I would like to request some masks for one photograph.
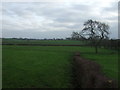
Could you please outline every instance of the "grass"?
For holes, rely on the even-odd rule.
[[[6,46],[8,47],[3,47],[3,87],[28,87],[33,88],[31,87],[40,88],[38,87],[45,88],[49,87],[52,88],[58,88],[63,87],[61,88],[66,88],[71,86],[70,83],[70,67],[71,69],[69,58],[67,53],[61,52],[63,53],[59,52],[49,51],[50,49],[43,47],[10,47]]]
[[[79,51],[83,57],[88,58],[97,62],[102,66],[103,71],[105,74],[105,75],[110,77],[114,79],[117,79],[118,71],[118,67],[117,62],[118,56],[116,51],[104,49],[99,49],[99,54],[95,54],[94,52],[94,48],[88,47],[62,46],[54,47],[56,46],[3,46],[3,88],[7,87],[11,88],[12,87],[20,87],[39,88],[48,88],[46,87],[53,88],[67,88],[72,87],[71,80],[72,82],[72,73],[71,69],[72,65],[72,57],[73,53]]]
[[[117,52],[113,54],[112,53],[110,54],[95,54],[97,55],[93,54],[88,55],[90,54],[86,54],[82,55],[82,57],[92,60],[100,64],[102,68],[104,74],[108,77],[112,78],[116,80],[118,80],[118,56]]]
[[[77,41],[73,40],[23,40],[9,39],[3,39],[2,43],[5,44],[14,44],[12,43],[17,44],[38,44],[45,45],[43,44],[52,45],[82,45],[83,43],[84,42],[80,41],[75,40]]]

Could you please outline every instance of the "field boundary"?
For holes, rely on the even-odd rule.
[[[3,44],[2,42],[2,45],[10,45],[23,46],[90,46],[88,45],[66,45],[62,44],[64,45],[56,44]]]

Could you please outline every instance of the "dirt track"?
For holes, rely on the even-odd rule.
[[[106,77],[103,73],[101,69],[101,66],[97,63],[93,61],[82,58],[79,53],[75,53],[73,60],[73,67],[74,79],[74,83],[75,87],[80,88],[117,88],[118,86],[116,81],[110,78]]]

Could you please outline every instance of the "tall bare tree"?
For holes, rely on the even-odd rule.
[[[71,35],[73,40],[79,40],[80,38],[80,36],[78,32],[72,32],[72,34]]]
[[[80,32],[80,36],[86,40],[89,40],[95,48],[96,53],[98,53],[98,46],[101,42],[103,39],[108,39],[109,37],[108,38],[109,32],[109,25],[108,25],[104,23],[102,23],[98,21],[89,20],[84,23],[84,27],[82,31]]]

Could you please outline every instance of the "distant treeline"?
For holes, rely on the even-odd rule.
[[[48,39],[46,38],[42,39],[38,39],[26,38],[3,38],[1,39],[6,39],[13,40],[11,39],[18,40],[67,40],[69,39],[58,38]]]
[[[99,43],[98,47],[102,47],[110,49],[119,49],[120,47],[120,39],[111,39],[107,40],[102,40],[100,44]],[[68,38],[62,39],[64,38],[60,38],[46,39],[47,38],[43,39],[36,39],[22,38],[2,38],[3,40],[7,40],[5,39],[10,40],[72,40],[81,41],[85,42],[83,43],[92,47],[92,43],[88,40],[78,39]]]
[[[103,40],[102,40],[100,44],[99,43],[98,47],[102,47],[110,49],[120,49],[120,39],[105,39]],[[68,40],[74,40],[81,41],[85,42],[86,45],[93,46],[93,44],[89,41],[91,40],[85,40],[81,38],[65,38]]]
[[[120,49],[120,39],[112,39],[108,40],[102,40],[100,44],[97,46],[101,48],[102,47],[109,49]],[[86,43],[91,46],[93,45],[90,43]]]

